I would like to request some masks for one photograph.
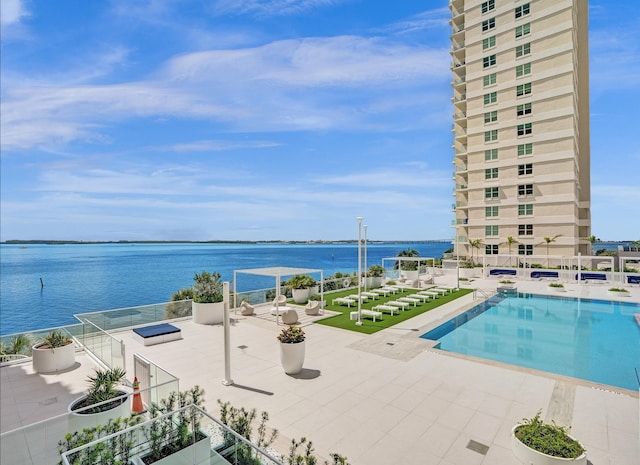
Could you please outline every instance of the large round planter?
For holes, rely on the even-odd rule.
[[[566,288],[562,287],[555,287],[547,286],[548,290],[552,292],[566,292]]]
[[[223,322],[224,308],[224,302],[210,303],[202,303],[192,302],[192,317],[194,323],[203,324],[220,324]]]
[[[611,291],[607,290],[607,295],[614,297],[628,297],[630,296],[630,292],[626,291]]]
[[[550,456],[529,447],[522,443],[515,435],[515,430],[521,425],[517,425],[512,428],[511,435],[511,441],[512,451],[517,458],[526,465],[565,465],[569,464],[574,465],[586,465],[587,463],[586,452],[576,458],[563,458]]]
[[[75,362],[75,344],[72,342],[64,346],[55,348],[39,348],[39,344],[32,347],[32,362],[33,368],[36,373],[52,373],[70,368]]]
[[[300,304],[304,303],[308,300],[309,296],[309,289],[292,289],[292,294],[294,302]]]
[[[87,396],[82,396],[71,403],[68,408],[69,418],[69,432],[81,431],[85,428],[91,428],[100,425],[106,425],[109,419],[116,419],[120,417],[128,417],[132,415],[130,396],[124,399],[120,404],[116,405],[110,409],[97,413],[83,413],[75,411],[74,407],[85,399]],[[127,393],[124,391],[120,391],[122,395]]]
[[[305,341],[297,343],[280,343],[280,357],[282,366],[286,374],[296,374],[301,372],[305,356]]]
[[[367,280],[367,287],[372,289],[375,288],[380,287],[382,284],[382,277],[368,277]]]

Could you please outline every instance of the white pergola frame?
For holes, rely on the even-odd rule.
[[[320,276],[320,286],[321,304],[323,307],[324,299],[324,272],[320,269],[315,269],[288,267],[264,267],[266,268],[261,268],[238,270],[234,270],[234,308],[237,308],[237,273],[272,277],[276,279],[276,324],[279,324],[279,305],[278,300],[280,295],[281,281],[281,277],[290,277],[296,275],[314,274],[319,272]]]

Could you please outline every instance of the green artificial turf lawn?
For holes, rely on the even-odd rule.
[[[355,325],[355,321],[350,320],[350,312],[357,311],[357,306],[348,307],[340,304],[332,304],[333,299],[353,294],[357,294],[357,290],[350,290],[327,294],[324,296],[327,302],[326,309],[339,312],[340,314],[316,321],[316,323],[359,332],[366,334],[371,334],[426,312],[432,309],[472,292],[472,289],[460,289],[458,290],[420,304],[415,307],[411,304],[404,311],[400,310],[392,316],[388,312],[382,311],[383,315],[374,322],[370,316],[362,315],[362,326]],[[371,309],[375,306],[416,292],[420,289],[405,289],[400,292],[373,300],[370,299],[362,304],[361,309]]]

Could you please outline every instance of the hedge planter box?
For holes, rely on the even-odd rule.
[[[301,372],[305,356],[305,341],[294,343],[280,343],[280,357],[282,366],[286,374],[297,374]]]
[[[517,425],[513,427],[511,434],[511,440],[512,450],[515,456],[523,463],[529,465],[587,465],[586,452],[576,458],[564,458],[551,456],[538,451],[529,447],[521,442],[515,435],[515,430],[522,425]]]
[[[75,364],[75,344],[72,342],[61,347],[51,348],[39,348],[43,344],[38,344],[32,347],[32,362],[33,368],[36,373],[53,373],[67,369],[71,367]]]
[[[559,287],[547,286],[548,290],[552,292],[566,292],[566,288],[562,287]]]
[[[630,292],[625,290],[626,291],[615,291],[607,290],[607,295],[614,297],[628,297],[630,296]]]
[[[134,463],[137,465],[197,465],[210,465],[211,445],[210,437],[203,432],[199,432],[197,442],[158,460],[153,461],[146,457],[137,458]]]
[[[109,404],[111,408],[98,413],[84,413],[73,410],[87,398],[83,396],[71,403],[68,408],[69,416],[69,432],[81,431],[86,428],[91,428],[100,425],[106,425],[109,419],[116,419],[119,417],[127,417],[132,415],[130,397],[114,400],[112,405]],[[128,393],[120,391],[122,396]]]
[[[224,312],[224,302],[208,303],[202,303],[192,302],[192,317],[194,323],[203,324],[222,324]]]

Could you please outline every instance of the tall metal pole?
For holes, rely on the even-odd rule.
[[[358,264],[357,268],[358,280],[357,278],[358,284],[358,319],[355,325],[362,325],[361,314],[361,268],[362,264],[361,243],[362,217],[357,217],[358,225]]]
[[[459,243],[458,226],[456,223],[455,232],[456,236],[455,241],[456,256],[457,268],[457,283],[456,288],[460,289],[460,260]],[[457,218],[456,221],[457,223]]]
[[[225,376],[222,382],[222,384],[226,386],[234,384],[230,374],[230,326],[229,303],[229,282],[223,282],[223,296],[224,306],[223,315],[224,337],[224,346],[225,368]]]
[[[366,292],[367,290],[367,269],[368,271],[367,262],[367,231],[368,225],[363,225],[364,231],[364,271],[365,275],[364,282],[364,288]]]

